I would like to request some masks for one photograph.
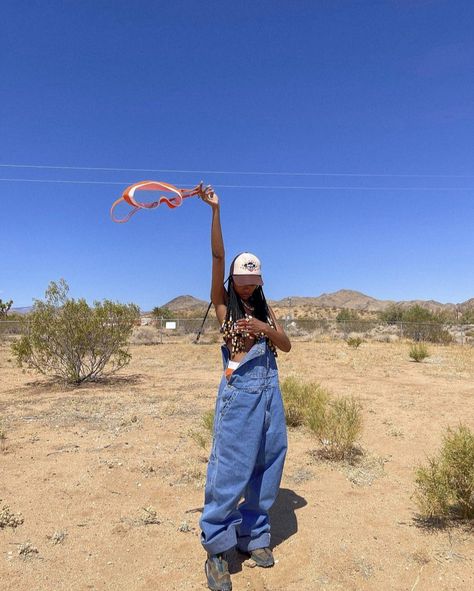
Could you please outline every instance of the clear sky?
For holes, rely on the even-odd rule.
[[[14,306],[27,306],[44,293],[49,281],[65,277],[74,297],[137,302],[145,311],[185,293],[207,300],[210,280],[210,208],[197,199],[188,199],[181,208],[138,212],[128,224],[112,224],[108,208],[129,183],[149,178],[188,187],[202,180],[216,186],[222,202],[222,219],[228,260],[243,249],[255,252],[262,259],[266,294],[272,300],[291,295],[315,296],[343,288],[354,289],[382,299],[432,299],[458,303],[474,296],[473,252],[474,248],[474,3],[470,0],[286,0],[233,1],[85,0],[3,0],[0,45],[0,164],[72,167],[67,169],[0,167],[0,298],[14,300]],[[29,182],[33,180],[83,181],[79,183]],[[83,170],[78,167],[150,170]],[[195,172],[154,172],[169,169]],[[241,172],[292,174],[245,174]]]

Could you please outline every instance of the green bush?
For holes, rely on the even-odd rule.
[[[5,301],[4,303],[2,299],[0,299],[0,319],[7,319],[8,313],[13,303],[13,300]]]
[[[415,480],[417,488],[414,497],[420,509],[422,516],[426,518],[435,518],[443,520],[450,517],[457,517],[463,519],[474,519],[474,434],[465,425],[460,425],[456,430],[448,428],[447,433],[443,438],[443,443],[437,456],[429,458],[427,466],[419,466],[416,470]]]
[[[445,323],[453,320],[448,312],[442,312],[436,313],[418,304],[405,308],[397,304],[392,304],[379,314],[379,319],[390,324],[398,324],[402,323],[403,335],[417,341],[425,341],[444,344],[448,344],[453,341],[453,337],[444,327]]]
[[[414,343],[410,348],[409,354],[410,358],[416,362],[420,362],[429,356],[428,349],[424,343]]]
[[[404,309],[400,305],[396,304],[390,304],[385,310],[379,313],[379,319],[384,322],[391,324],[400,323],[403,319]]]
[[[129,361],[131,356],[128,351],[128,342],[134,325],[139,319],[139,308],[133,304],[124,305],[106,300],[101,303],[96,301],[91,308],[83,298],[77,300],[68,298],[69,287],[62,278],[59,283],[51,282],[45,294],[45,300],[36,300],[32,311],[25,320],[25,334],[11,346],[13,353],[20,367],[24,364],[40,373],[58,378],[67,382],[77,384],[87,381],[95,380],[103,375],[113,373],[125,366]]]
[[[311,382],[303,382],[292,376],[285,378],[281,385],[281,389],[285,411],[285,417],[287,425],[291,427],[298,427],[307,423],[307,418],[310,410],[326,404],[329,395],[319,384]]]
[[[465,310],[462,314],[460,321],[464,324],[474,324],[474,307]]]
[[[354,450],[354,445],[362,430],[362,420],[361,407],[360,403],[351,397],[345,398],[328,399],[326,404],[311,408],[308,418],[308,425],[311,430],[318,438],[322,444],[324,449],[324,455],[330,459],[337,460],[341,460],[351,456]]]
[[[356,349],[363,343],[363,339],[359,337],[349,337],[346,341],[348,345],[349,346]]]
[[[168,308],[166,307],[156,307],[152,310],[152,314],[155,320],[166,319],[170,319],[175,317],[174,313]]]
[[[356,310],[344,308],[337,315],[335,319],[346,335],[352,332],[364,332],[373,329],[376,324],[376,320],[372,319],[363,319]]]
[[[416,341],[427,341],[435,343],[448,344],[453,341],[453,337],[443,326],[447,319],[446,314],[430,312],[430,310],[419,305],[415,305],[404,310],[402,321],[403,321],[403,329],[404,335]]]
[[[303,382],[294,377],[288,377],[282,383],[282,392],[287,425],[292,427],[307,426],[316,436],[323,446],[323,456],[335,460],[341,460],[351,455],[354,449],[354,445],[362,430],[362,424],[361,405],[353,398],[333,398],[329,392],[316,383],[310,382]]]

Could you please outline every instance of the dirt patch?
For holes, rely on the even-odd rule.
[[[203,574],[204,553],[199,542],[199,518],[202,510],[207,454],[191,435],[201,428],[201,415],[213,407],[222,368],[219,347],[185,342],[167,345],[134,345],[131,365],[110,381],[70,389],[14,367],[7,346],[0,346],[0,416],[3,442],[0,451],[0,506],[24,523],[0,528],[0,578],[4,591],[154,590],[158,589],[205,590]],[[429,363],[410,363],[407,343],[366,343],[352,350],[343,341],[295,343],[291,353],[279,357],[280,374],[319,382],[335,395],[355,395],[363,404],[364,430],[360,444],[363,454],[339,465],[314,459],[319,443],[303,429],[289,430],[289,450],[280,493],[272,512],[272,541],[277,562],[273,569],[251,568],[247,558],[236,553],[232,560],[234,590],[261,591],[367,590],[466,591],[474,588],[474,534],[469,526],[445,528],[427,527],[416,520],[416,507],[412,499],[414,467],[436,451],[447,425],[456,426],[461,420],[474,430],[474,350],[469,347],[432,345]]]

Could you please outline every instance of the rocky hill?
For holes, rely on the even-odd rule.
[[[444,304],[433,300],[409,300],[405,301],[387,300],[380,300],[354,290],[342,289],[332,293],[324,293],[316,297],[289,296],[278,300],[270,300],[269,302],[278,317],[283,317],[289,314],[294,317],[321,318],[334,318],[340,310],[345,308],[357,310],[360,316],[369,318],[384,310],[390,305],[395,304],[405,308],[415,305],[423,306],[434,312],[448,311],[452,312],[457,310],[461,313],[468,308],[474,308],[474,298],[458,304],[448,303]],[[207,308],[208,302],[188,295],[178,297],[163,305],[173,311],[184,316],[202,316]]]

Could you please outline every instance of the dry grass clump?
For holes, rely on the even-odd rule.
[[[142,507],[142,514],[139,520],[142,525],[157,525],[161,524],[161,520],[160,520],[154,507],[151,506],[147,507]]]
[[[323,454],[326,458],[334,460],[344,460],[353,454],[355,444],[362,431],[362,409],[360,404],[354,397],[341,397],[327,400],[326,404],[312,408],[308,417],[308,427],[318,438],[323,446]]]
[[[338,460],[345,459],[351,455],[356,441],[362,430],[361,404],[352,397],[335,398],[319,384],[311,382],[303,382],[294,377],[287,377],[282,384],[282,391],[287,425],[292,427],[307,426],[316,436],[324,447],[321,455],[329,459]]]
[[[55,545],[62,544],[65,540],[68,535],[67,531],[58,530],[54,532],[52,536],[47,536],[51,543]]]
[[[15,528],[23,524],[24,520],[21,513],[15,514],[11,512],[8,505],[4,505],[0,511],[0,530],[4,528],[9,527]]]
[[[133,332],[130,340],[131,344],[138,345],[148,345],[159,344],[161,340],[159,331],[155,327],[147,326],[141,326],[133,328]]]
[[[27,541],[19,546],[18,553],[20,557],[24,560],[28,560],[32,558],[37,556],[39,553],[38,549],[29,541]]]
[[[206,411],[201,418],[201,429],[197,431],[191,430],[189,433],[190,437],[198,444],[198,446],[204,449],[208,447],[212,438],[214,419],[214,409]]]
[[[420,362],[429,356],[429,353],[427,347],[424,343],[414,343],[410,348],[409,354],[410,358],[416,362]]]
[[[363,343],[363,339],[359,337],[349,337],[346,341],[346,342],[351,348],[355,348],[356,349]]]
[[[414,497],[420,509],[422,518],[442,520],[453,518],[470,519],[474,518],[474,434],[465,426],[461,424],[457,429],[448,428],[447,432],[443,438],[443,442],[440,450],[436,456],[428,458],[427,465],[417,467],[415,480],[417,488]]]
[[[312,382],[302,382],[293,376],[289,376],[281,383],[281,388],[285,412],[286,423],[290,427],[299,427],[307,423],[309,414],[319,408],[325,405],[329,397],[329,393],[320,386],[322,385]]]

